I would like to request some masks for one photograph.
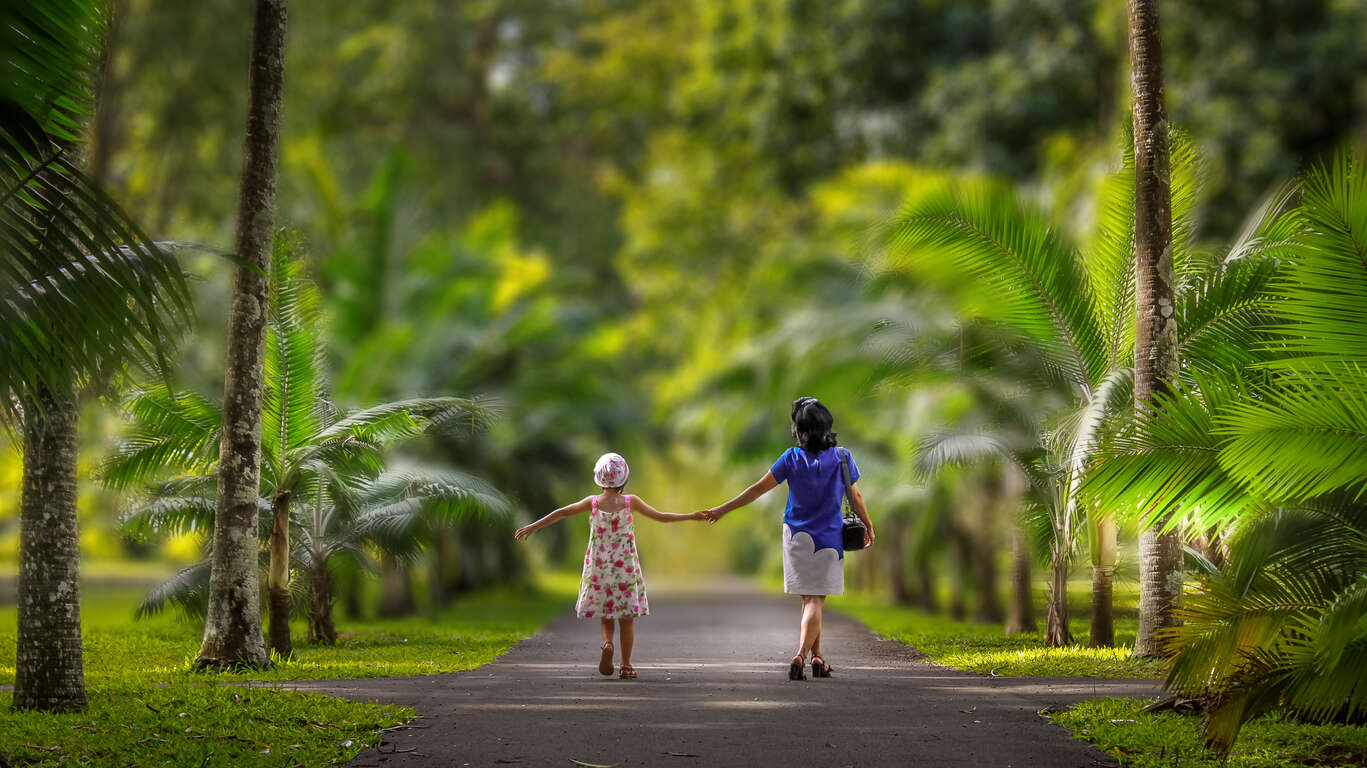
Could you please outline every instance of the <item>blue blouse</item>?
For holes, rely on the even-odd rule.
[[[800,531],[808,533],[814,541],[817,550],[834,547],[843,559],[841,501],[845,492],[840,465],[840,454],[849,452],[842,448],[834,447],[814,453],[795,446],[781,455],[771,468],[772,475],[779,483],[788,482],[789,492],[784,520],[794,534]],[[849,459],[851,483],[856,482],[861,476],[851,454]]]

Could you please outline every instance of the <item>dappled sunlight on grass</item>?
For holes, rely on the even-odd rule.
[[[829,601],[829,608],[860,620],[882,636],[911,646],[942,665],[986,674],[1134,678],[1162,677],[1161,663],[1131,657],[1136,619],[1119,617],[1116,621],[1117,648],[1091,648],[1082,643],[1060,648],[1046,648],[1040,632],[1006,635],[1001,624],[977,624],[925,613],[909,607],[889,605],[878,597],[854,593]],[[1085,642],[1087,635],[1086,619],[1074,619],[1070,624],[1074,637]]]
[[[1276,714],[1254,719],[1244,727],[1226,764],[1202,747],[1201,718],[1197,715],[1168,712],[1145,713],[1140,710],[1147,702],[1139,699],[1103,698],[1080,703],[1066,711],[1049,715],[1053,721],[1070,729],[1075,737],[1090,741],[1117,758],[1128,768],[1165,768],[1176,765],[1204,768],[1296,768],[1302,766],[1358,766],[1367,764],[1367,729],[1346,725],[1307,725]]]

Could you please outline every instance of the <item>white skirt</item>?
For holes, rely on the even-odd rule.
[[[814,541],[810,535],[800,531],[794,534],[785,522],[783,526],[783,559],[785,592],[789,594],[810,595],[837,595],[843,593],[843,560],[836,549],[829,547],[816,552]]]

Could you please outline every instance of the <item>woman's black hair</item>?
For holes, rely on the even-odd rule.
[[[833,447],[837,445],[837,434],[832,431],[833,417],[829,410],[818,400],[812,397],[800,397],[792,403],[792,432],[800,447],[808,451],[817,452]]]

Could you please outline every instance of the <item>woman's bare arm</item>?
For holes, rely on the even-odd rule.
[[[633,506],[633,511],[638,511],[645,516],[656,521],[669,523],[690,520],[703,519],[702,513],[698,512],[688,514],[659,512],[638,496],[632,497],[635,502]]]
[[[703,516],[714,523],[733,510],[746,506],[777,486],[778,483],[771,471],[737,496],[724,504],[702,512]]]
[[[875,539],[874,529],[868,515],[866,506],[856,482],[850,485],[852,504],[855,513],[864,525],[866,530],[865,541],[865,547],[871,546]]]
[[[542,528],[557,522],[562,519],[586,512],[591,509],[592,497],[590,496],[572,504],[556,509],[542,518],[526,526],[519,528],[514,535],[516,539],[521,540],[528,537]]]

